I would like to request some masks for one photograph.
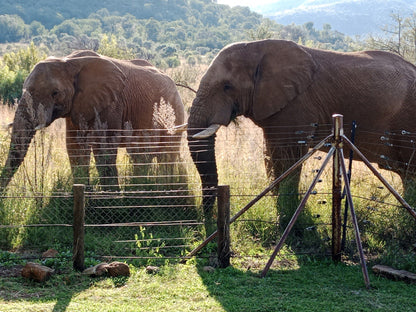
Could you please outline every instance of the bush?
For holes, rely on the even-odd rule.
[[[21,97],[22,89],[24,81],[36,63],[46,58],[46,54],[36,47],[33,42],[26,48],[21,49],[15,53],[13,52],[3,55],[3,63],[0,64],[0,97],[4,103],[12,104]]]
[[[180,61],[178,57],[174,56],[172,57],[170,57],[166,59],[166,61],[168,65],[170,68],[174,68],[180,66]]]

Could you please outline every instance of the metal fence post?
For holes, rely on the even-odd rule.
[[[220,268],[227,268],[230,264],[230,189],[228,185],[218,186],[218,201],[217,199],[218,207],[217,228],[218,234],[218,260]]]
[[[85,206],[85,197],[84,193],[85,189],[85,185],[81,184],[73,184],[74,204],[74,208],[73,212],[74,216],[73,225],[73,269],[80,271],[84,269],[84,238],[85,230],[84,232]]]
[[[341,211],[342,189],[342,175],[340,166],[340,162],[344,160],[340,158],[340,154],[339,149],[342,148],[342,140],[341,136],[343,135],[343,116],[339,114],[333,114],[333,123],[334,145],[336,147],[335,152],[333,155],[333,176],[332,199],[332,259],[335,261],[341,261],[341,230],[342,226]]]

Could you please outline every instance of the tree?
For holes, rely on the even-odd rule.
[[[23,19],[16,15],[0,15],[0,42],[15,42],[19,41],[26,36],[27,32],[26,24],[24,23]]]
[[[269,39],[273,37],[273,33],[271,29],[272,24],[270,20],[266,20],[253,30],[251,28],[247,33],[248,38],[251,40],[255,41],[253,40]]]
[[[158,41],[159,34],[161,30],[161,28],[160,23],[156,20],[152,18],[146,23],[145,28],[146,34],[148,39],[149,39],[156,42]]]
[[[59,37],[61,35],[66,34],[72,36],[80,36],[82,33],[81,29],[77,23],[73,20],[65,20],[60,24],[52,28],[51,33],[55,34]]]
[[[100,45],[100,46],[97,52],[100,54],[119,59],[131,59],[135,58],[134,54],[133,53],[130,49],[126,48],[120,47],[115,36],[113,34],[109,37],[105,34],[101,40]]]
[[[0,64],[0,97],[3,101],[4,104],[12,104],[17,99],[21,97],[22,91],[23,83],[35,64],[46,58],[46,54],[38,49],[33,42],[26,48],[21,49],[15,53],[13,52],[3,55],[3,64]]]
[[[41,36],[46,34],[47,32],[47,31],[44,25],[37,21],[33,21],[29,26],[29,35],[33,37],[36,36]]]
[[[416,63],[416,13],[406,17],[398,13],[390,14],[393,23],[387,25],[381,29],[385,35],[380,37],[370,36],[367,42],[367,46],[372,49],[388,51],[399,55],[411,62]]]

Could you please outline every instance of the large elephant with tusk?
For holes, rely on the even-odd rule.
[[[192,156],[201,177],[204,195],[204,207],[207,220],[212,218],[212,209],[218,178],[215,156],[215,132],[221,126],[226,126],[237,116],[245,116],[263,129],[267,153],[271,162],[271,172],[278,177],[308,150],[309,145],[297,142],[315,142],[322,127],[332,123],[332,114],[337,113],[344,115],[345,124],[350,124],[354,119],[358,125],[355,144],[364,151],[369,160],[396,172],[404,179],[415,172],[415,145],[412,139],[416,132],[416,67],[398,56],[387,52],[371,51],[348,53],[333,52],[305,47],[290,41],[278,40],[261,40],[261,41],[237,43],[227,46],[217,55],[202,78],[188,118],[188,142]],[[279,191],[297,193],[300,176],[299,170],[292,184],[281,183]],[[388,145],[380,141],[380,136],[387,133],[389,137]],[[280,218],[291,218],[294,208],[293,204],[290,213]],[[326,135],[330,134],[328,128],[324,128]]]
[[[96,166],[101,178],[101,184],[118,188],[118,177],[116,161],[118,147],[126,147],[128,152],[136,162],[141,161],[143,156],[153,155],[161,159],[178,156],[180,151],[181,133],[175,133],[174,127],[184,123],[185,114],[183,104],[173,80],[144,60],[119,60],[99,55],[92,51],[77,51],[63,58],[49,58],[37,64],[24,82],[23,92],[14,117],[9,153],[0,177],[0,188],[6,187],[23,161],[31,141],[37,130],[47,127],[57,118],[66,118],[66,145],[73,175],[88,178],[88,174],[91,150],[94,155]]]

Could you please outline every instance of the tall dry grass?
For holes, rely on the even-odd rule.
[[[39,207],[47,205],[48,197],[54,191],[71,192],[72,180],[65,144],[65,128],[63,120],[58,120],[46,129],[38,132],[33,141],[24,162],[12,181],[7,195],[10,199],[2,199],[1,224],[24,224],[34,221]],[[263,154],[264,144],[262,130],[246,119],[239,119],[238,123],[219,129],[216,141],[216,155],[218,163],[219,183],[230,185],[232,197],[231,202],[232,213],[237,212],[260,192],[269,185],[270,181],[266,173]],[[403,239],[399,232],[404,232],[400,223],[407,213],[395,206],[397,202],[361,162],[354,162],[351,187],[361,228],[365,236],[364,240],[368,246],[381,249],[385,247],[387,238]],[[276,229],[278,220],[275,197],[267,196],[240,218],[245,222],[237,222],[233,229],[236,238],[235,245],[244,244],[247,240],[273,243],[280,236]],[[329,164],[306,207],[307,212],[314,217],[314,224],[305,225],[305,231],[316,231],[323,240],[330,240],[332,172]],[[185,165],[188,187],[197,197],[200,193],[200,184],[199,177],[191,159],[184,134],[181,147],[181,163]],[[192,67],[186,66],[168,72],[178,81],[184,81],[197,90],[199,81],[206,67],[202,66]],[[307,189],[316,169],[320,167],[323,153],[303,164],[302,181],[298,191],[302,193]],[[117,159],[121,183],[129,183],[132,171],[131,163],[125,150],[122,148]],[[0,130],[0,166],[4,165],[9,147],[10,135],[8,131]],[[13,121],[14,109],[0,104],[1,125],[5,125]],[[195,95],[190,89],[178,87],[187,112]],[[402,187],[397,175],[385,170],[379,170],[401,193]],[[13,238],[7,238],[14,246],[18,246],[24,237],[15,232]],[[98,174],[92,162],[91,169],[92,179],[98,179]],[[354,235],[349,227],[348,241],[353,245]],[[59,208],[55,212],[59,216]],[[198,204],[201,198],[196,198]]]

